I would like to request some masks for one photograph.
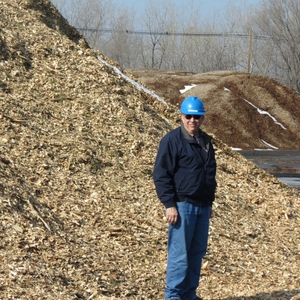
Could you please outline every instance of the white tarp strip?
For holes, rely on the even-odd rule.
[[[120,75],[127,81],[134,85],[138,90],[142,90],[147,93],[154,97],[163,103],[168,106],[168,105],[163,99],[153,92],[144,87],[130,78],[124,74],[116,67],[111,65],[104,60],[100,57],[98,55],[98,59],[103,63],[114,70],[115,72],[116,73]]]

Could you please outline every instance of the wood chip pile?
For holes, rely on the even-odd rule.
[[[69,26],[48,0],[7,0],[0,2],[0,189],[0,299],[163,299],[165,273],[167,228],[162,207],[156,196],[151,175],[159,139],[178,124],[177,107],[166,106],[129,83],[96,58],[100,56],[111,64],[117,65],[88,47],[82,36]],[[216,137],[215,142],[218,164],[218,190],[214,208],[215,214],[212,220],[208,253],[204,262],[200,293],[207,299],[290,299],[300,293],[300,214],[299,191],[288,187],[232,151]]]

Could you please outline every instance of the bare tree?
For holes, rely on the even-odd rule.
[[[172,2],[168,0],[164,0],[160,1],[150,0],[147,5],[144,16],[142,18],[142,26],[149,32],[149,36],[143,38],[143,49],[144,67],[161,68],[164,63],[165,62],[171,40],[168,35],[168,32],[173,32],[175,28],[176,20],[176,11],[175,6]]]
[[[108,26],[108,22],[112,13],[114,12],[115,8],[113,3],[109,0],[68,0],[70,1],[63,0],[63,2],[56,0],[52,0],[54,4],[56,4],[58,8],[71,25],[78,29],[85,37],[90,46],[94,47],[105,32],[105,27]]]
[[[124,68],[130,68],[134,66],[137,59],[139,55],[138,50],[138,46],[137,36],[130,34],[128,34],[134,30],[135,11],[131,9],[123,7],[118,8],[120,9],[116,9],[110,20],[110,38],[102,45],[100,49],[107,55],[112,59],[116,61]]]
[[[265,42],[265,44],[270,44],[263,56],[265,61],[257,60],[257,64],[260,63],[257,67],[260,71],[264,71],[266,75],[273,77],[290,86],[300,91],[299,81],[300,75],[300,4],[299,0],[264,0],[262,4],[261,9],[256,12],[256,17],[254,17],[256,27],[255,28],[259,34],[269,37]],[[265,64],[267,58],[267,68]]]
[[[176,25],[172,27],[183,34],[179,37],[173,38],[172,43],[172,53],[173,57],[172,62],[168,64],[169,68],[185,70],[196,72],[204,72],[216,70],[235,69],[240,69],[245,70],[247,63],[247,36],[242,40],[238,37],[238,33],[242,31],[242,26],[247,18],[240,12],[242,8],[230,4],[227,11],[217,12],[212,18],[201,14],[201,6],[199,2],[189,1],[184,8],[179,8],[177,15]]]
[[[172,68],[176,70],[187,70],[193,72],[199,70],[199,66],[203,58],[201,54],[201,49],[203,45],[201,38],[196,34],[203,31],[203,29],[205,22],[201,20],[201,4],[197,1],[189,0],[183,5],[177,8],[178,11],[176,21],[177,26],[176,27],[177,32],[181,34],[174,39],[174,46],[172,64]]]

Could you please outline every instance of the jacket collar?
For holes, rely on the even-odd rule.
[[[212,137],[210,136],[200,129],[199,129],[198,133],[203,139],[207,149],[209,148],[209,144],[212,139]],[[184,138],[189,142],[194,142],[196,143],[195,139],[188,133],[183,124],[181,124],[181,132]]]
[[[188,140],[194,140],[194,139],[192,135],[188,133],[183,124],[181,124],[181,131],[183,135],[184,138]],[[203,131],[200,129],[199,128],[198,134],[199,136],[203,136]]]

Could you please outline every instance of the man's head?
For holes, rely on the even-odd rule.
[[[190,96],[183,101],[181,105],[180,111],[182,114],[181,119],[186,130],[191,134],[197,134],[200,127],[204,119],[205,110],[203,102],[198,98],[194,96]]]

